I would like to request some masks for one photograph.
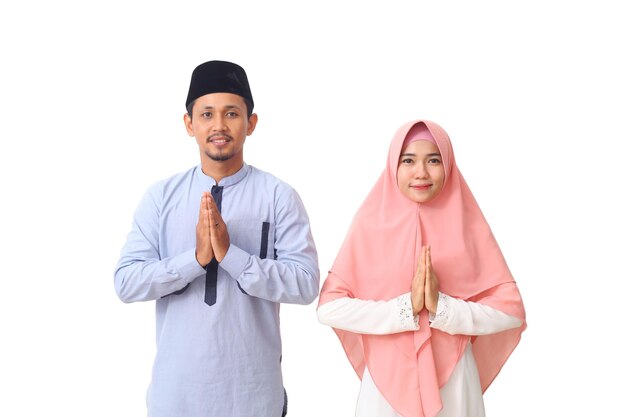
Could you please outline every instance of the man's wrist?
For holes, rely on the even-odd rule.
[[[196,260],[201,267],[204,268],[209,264],[211,260],[209,260],[201,259],[198,255],[197,251],[196,249],[195,256]]]

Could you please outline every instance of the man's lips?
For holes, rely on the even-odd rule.
[[[214,144],[218,145],[219,144],[223,144],[229,142],[233,140],[230,136],[222,134],[216,134],[218,135],[213,135],[208,137],[207,141]]]

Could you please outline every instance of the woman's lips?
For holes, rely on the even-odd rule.
[[[411,185],[410,187],[418,191],[423,191],[428,190],[431,186],[432,188],[432,184],[425,184],[423,185]]]

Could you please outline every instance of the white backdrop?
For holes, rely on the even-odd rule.
[[[525,299],[529,326],[514,354],[485,396],[489,416],[616,415],[624,410],[621,389],[626,367],[618,339],[624,328],[620,315],[626,277],[621,262],[625,246],[623,145],[625,105],[624,15],[612,1],[394,1],[247,2],[133,1],[36,1],[3,3],[0,7],[0,127],[2,298],[0,302],[0,416],[143,416],[154,350],[154,303],[123,304],[115,297],[112,274],[137,204],[147,185],[198,163],[197,145],[185,133],[182,118],[190,73],[197,64],[210,59],[233,60],[247,70],[260,119],[246,146],[247,163],[272,172],[296,188],[307,206],[324,272],[330,267],[354,213],[382,170],[391,136],[402,123],[419,117],[438,121],[451,135],[458,163],[494,231]],[[352,416],[359,384],[332,330],[317,323],[314,303],[306,307],[283,305],[284,378],[290,397],[290,417]]]

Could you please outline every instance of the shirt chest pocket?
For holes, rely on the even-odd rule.
[[[252,255],[258,256],[262,259],[275,259],[275,224],[268,222],[243,220],[234,220],[227,225],[231,243]]]

